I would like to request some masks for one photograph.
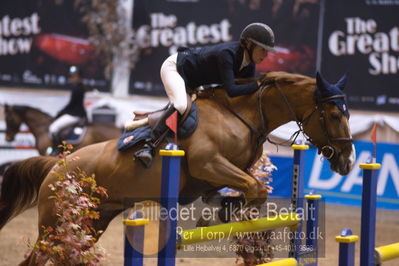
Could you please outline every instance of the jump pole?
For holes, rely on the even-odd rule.
[[[20,145],[12,146],[4,145],[0,145],[0,149],[4,149],[17,150],[29,150],[36,149],[36,147],[34,146]]]
[[[304,175],[305,155],[305,151],[309,149],[309,145],[292,145],[291,147],[294,151],[293,163],[292,184],[291,202],[293,211],[297,211],[303,209],[304,189]],[[302,242],[300,238],[291,238],[289,257],[294,257],[297,261],[299,258],[299,252]],[[302,232],[302,224],[300,223],[296,230],[296,233],[299,234]]]
[[[376,206],[377,174],[377,170],[382,166],[377,163],[371,163],[369,164],[360,164],[359,168],[363,169],[362,199],[361,218],[361,232],[360,255],[360,265],[365,266],[375,266],[376,264],[374,256],[375,248],[375,241],[376,219]]]
[[[355,243],[358,241],[359,237],[357,235],[353,235],[351,229],[347,228],[345,228],[341,233],[341,235],[337,236],[336,235],[336,240],[339,244],[339,266],[354,266],[355,260]]]
[[[298,264],[296,259],[292,258],[289,258],[285,259],[277,261],[267,263],[258,265],[256,266],[297,266]]]
[[[319,194],[316,194],[313,190],[308,194],[304,196],[307,202],[307,211],[308,215],[306,223],[306,250],[299,250],[300,257],[304,257],[306,254],[306,260],[308,262],[303,264],[317,266],[318,260],[318,234],[319,222],[318,224],[319,218],[319,200],[323,197]]]
[[[177,209],[179,193],[180,175],[180,160],[185,154],[184,150],[179,150],[176,144],[169,143],[164,150],[160,150],[159,154],[163,157],[162,164],[161,194],[160,204],[169,211],[172,207]],[[169,219],[172,217],[167,217],[170,218],[164,221],[160,220],[159,227],[159,244],[165,243],[164,247],[159,247],[160,252],[158,254],[158,266],[175,266],[177,230],[176,232],[177,223],[177,219]]]
[[[377,197],[376,193],[378,181],[377,174],[381,166],[379,163],[371,163],[369,164],[360,164],[360,166],[363,170],[362,204],[361,219],[361,240],[360,263],[362,265],[370,265],[368,266],[380,265],[383,261],[387,261],[395,258],[399,258],[399,243],[396,243],[375,248],[376,211],[376,205]]]
[[[212,239],[199,237],[201,230],[212,233],[213,232],[225,232],[235,233],[241,231],[246,231],[253,232],[263,230],[269,230],[281,227],[291,226],[295,231],[293,226],[297,226],[297,232],[302,232],[302,227],[297,213],[290,213],[271,217],[267,217],[254,220],[227,224],[183,231],[177,244],[178,246],[206,241],[221,239],[219,236]],[[177,207],[177,202],[179,190],[180,168],[180,157],[184,156],[184,151],[177,150],[176,145],[170,144],[165,149],[160,151],[160,155],[164,157],[162,167],[161,203],[163,207],[170,208]],[[293,145],[294,153],[294,161],[292,187],[292,202],[294,209],[303,208],[304,190],[304,167],[305,151],[309,148],[308,145]],[[176,232],[177,220],[169,220],[168,222],[160,223],[160,232],[166,232],[170,233],[159,236],[166,238],[166,245],[158,255],[158,265],[175,266],[176,244],[177,233]],[[314,248],[309,250],[302,250],[302,254],[300,254],[300,247],[303,241],[293,239],[291,244],[294,248],[290,254],[294,258],[290,259],[282,260],[281,263],[285,262],[290,263],[299,259],[305,254],[311,254],[313,261],[309,263],[305,265],[317,265],[317,242],[307,239],[307,244],[311,242]],[[309,202],[308,206],[316,206],[316,221],[308,221],[307,228],[313,228],[314,231],[317,227],[318,213],[318,201],[322,196],[313,194],[307,196]],[[142,259],[140,263],[135,265],[142,265]],[[289,265],[297,265],[295,264],[286,264]],[[307,234],[309,235],[309,229]]]
[[[160,150],[159,154],[163,157],[162,164],[161,189],[161,195],[160,204],[169,211],[173,207],[177,208],[179,190],[180,172],[180,158],[185,154],[183,150],[177,150],[177,146],[171,143],[166,146],[164,150]],[[140,219],[143,217],[130,217],[122,222],[127,227],[134,227],[133,236],[134,247],[131,246],[127,237],[125,235],[125,247],[124,252],[125,259],[124,266],[139,266],[143,265],[144,239],[144,226],[150,222],[146,219]],[[176,240],[177,234],[176,232],[177,220],[169,219],[165,221],[160,221],[159,227],[160,227],[159,243],[163,243],[162,239],[164,239],[165,246],[160,248],[160,252],[158,254],[158,265],[173,266],[175,265],[176,248]]]
[[[307,199],[307,213],[312,215],[308,219],[306,225],[306,249],[302,248],[304,244],[300,237],[291,239],[289,257],[295,258],[299,265],[316,266],[318,263],[318,248],[317,237],[319,209],[319,200],[321,199],[321,195],[315,194],[313,191],[309,194],[305,196],[304,192],[305,178],[305,155],[310,146],[306,145],[296,145],[291,146],[294,151],[292,182],[292,194],[291,199],[293,210],[297,212],[297,213],[304,209],[304,199]],[[297,235],[300,235],[304,226],[300,223],[296,230]]]
[[[399,242],[391,244],[379,247],[378,246],[375,250],[376,258],[376,265],[380,265],[382,262],[390,260],[397,258],[399,258]]]
[[[380,169],[381,165],[377,163],[369,163],[367,164],[360,164],[359,168],[363,169],[362,201],[361,218],[361,235],[360,258],[360,265],[370,266],[381,265],[381,263],[395,258],[399,258],[399,242],[375,248],[376,211],[376,203],[377,197],[376,193],[378,181],[377,178],[377,170]],[[358,239],[358,236],[352,234],[351,229],[344,229],[340,236],[336,236],[336,240],[340,243],[339,266],[350,266],[354,265],[355,247],[355,243]]]
[[[145,225],[149,223],[149,219],[143,219],[140,217],[127,217],[129,218],[122,221],[125,226],[125,230],[124,251],[124,266],[132,266],[143,265],[144,244],[144,231]],[[128,234],[132,234],[132,239],[131,239],[133,246],[131,244],[128,238]]]

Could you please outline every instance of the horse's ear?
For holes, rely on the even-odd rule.
[[[341,90],[345,90],[344,89],[346,85],[348,74],[348,72],[346,72],[340,79],[336,84]]]
[[[319,72],[316,72],[316,81],[317,87],[321,90],[323,90],[329,87],[329,83],[323,78]]]

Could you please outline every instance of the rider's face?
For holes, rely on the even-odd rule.
[[[268,50],[267,50],[260,46],[256,45],[253,50],[252,58],[253,58],[255,64],[259,64],[260,63],[266,58],[268,54]]]
[[[79,82],[80,78],[80,76],[76,74],[72,73],[74,74],[70,74],[69,79],[69,80],[71,83],[75,83]]]

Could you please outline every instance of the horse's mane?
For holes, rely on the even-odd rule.
[[[238,84],[243,84],[252,82],[260,80],[263,85],[268,85],[273,84],[277,82],[279,85],[284,86],[290,85],[295,86],[302,89],[307,88],[312,88],[312,89],[316,87],[316,80],[308,76],[279,71],[274,71],[276,72],[271,72],[263,73],[261,77],[257,78],[238,78],[234,80]],[[217,95],[219,99],[223,99],[225,103],[229,102],[232,100],[227,94],[223,86],[213,88],[212,90],[206,90],[201,92],[197,95],[199,99],[204,98],[210,98],[214,95]]]
[[[24,114],[29,111],[32,111],[37,112],[41,114],[46,116],[51,117],[49,114],[41,110],[40,109],[25,105],[13,105],[12,107],[13,111],[18,112],[16,113]]]
[[[297,85],[302,87],[307,86],[311,86],[315,87],[316,82],[315,79],[304,75],[285,72],[268,72],[263,75],[260,79],[262,83],[267,84],[275,82],[277,82],[280,84],[284,84],[289,85],[287,84]]]
[[[277,82],[282,85],[287,85],[291,84],[294,85],[298,85],[302,87],[305,86],[312,86],[314,87],[316,83],[315,79],[301,74],[297,74],[279,71],[276,71],[272,72],[262,73],[262,76],[259,78],[241,78],[235,79],[236,83],[239,84],[243,84],[256,81],[258,80],[262,82],[262,84],[271,84]]]

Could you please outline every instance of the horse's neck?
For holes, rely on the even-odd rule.
[[[259,90],[255,93],[248,95],[232,98],[228,97],[226,93],[222,91],[218,91],[216,97],[225,105],[254,127],[261,133],[267,134],[282,125],[295,120],[301,121],[314,110],[313,93],[315,85],[308,80],[303,79],[299,77],[297,83],[291,83],[283,82],[279,84],[281,91],[277,88],[276,84],[271,84],[262,90]],[[264,120],[260,117],[264,115]],[[288,103],[284,100],[284,96]]]
[[[304,86],[292,84],[288,85],[281,84],[280,86],[281,90],[275,85],[268,90],[263,96],[264,108],[263,108],[267,123],[267,131],[269,133],[280,126],[292,121],[296,120],[300,122],[304,120],[307,116],[311,114],[315,107],[313,99],[313,86],[309,85]]]
[[[32,109],[30,109],[24,114],[23,121],[28,127],[31,132],[36,138],[40,137],[45,134],[48,135],[48,129],[52,118],[48,115],[39,111]]]
[[[260,106],[257,93],[238,97],[231,98],[226,96],[226,100],[228,103],[229,107],[237,113],[241,118],[249,123],[259,131],[262,132],[263,126],[261,123],[261,119]]]

